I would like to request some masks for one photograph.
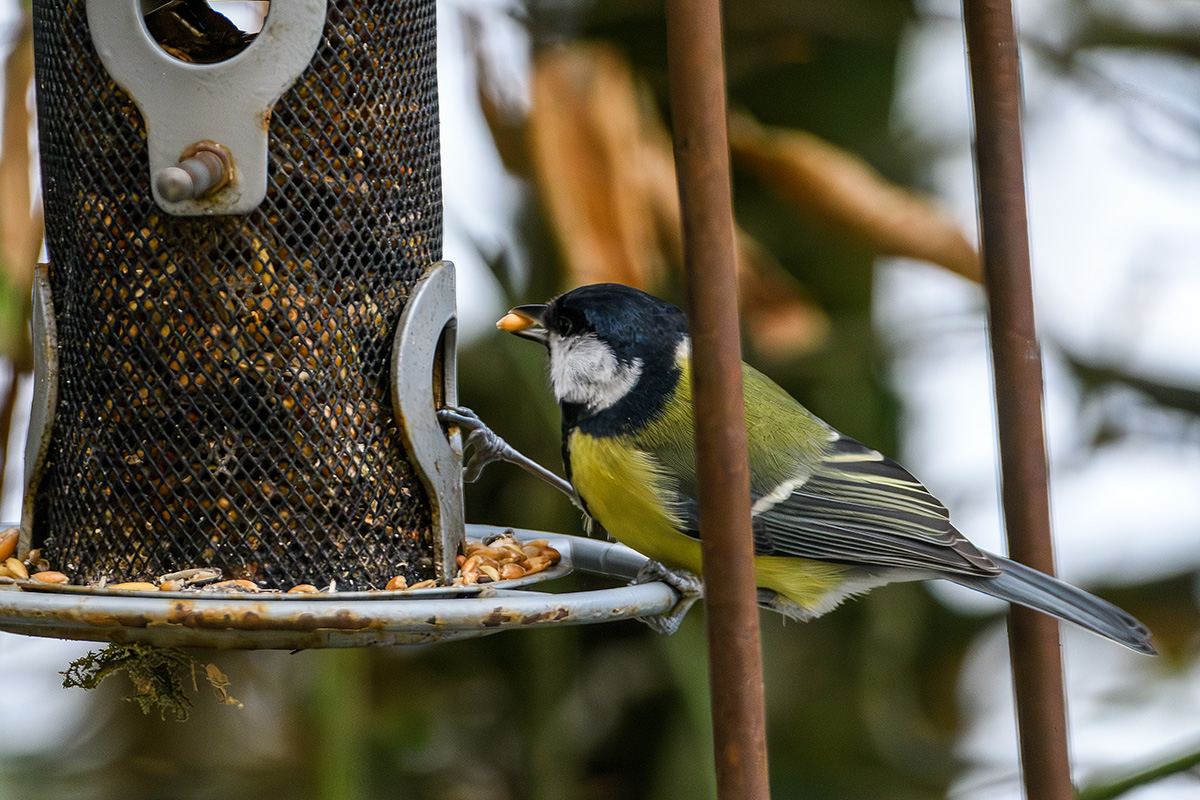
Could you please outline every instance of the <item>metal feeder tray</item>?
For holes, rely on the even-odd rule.
[[[305,649],[429,643],[475,637],[509,629],[588,624],[667,614],[681,601],[676,591],[660,581],[611,588],[561,593],[534,591],[529,588],[575,571],[624,581],[633,580],[648,559],[625,546],[581,537],[517,530],[512,531],[521,540],[544,538],[563,555],[560,563],[540,574],[491,584],[414,590],[309,594],[162,592],[111,591],[10,580],[0,586],[0,630],[34,636],[118,643],[143,642],[166,647],[192,646],[222,649]],[[467,538],[477,540],[512,529],[467,524]]]

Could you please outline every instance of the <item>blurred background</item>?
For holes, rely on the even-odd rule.
[[[1200,4],[1186,0],[1022,0],[1018,4],[1026,94],[1026,150],[1036,298],[1043,349],[1057,558],[1061,575],[1126,607],[1152,627],[1162,657],[1148,659],[1071,628],[1063,628],[1071,741],[1077,783],[1090,786],[1200,749]],[[959,4],[946,0],[761,0],[727,5],[726,40],[745,356],[831,424],[901,460],[948,505],[959,527],[985,549],[1003,550],[984,300],[978,281],[969,94]],[[120,675],[92,692],[61,688],[60,671],[94,646],[0,634],[0,798],[296,797],[301,798],[694,798],[714,795],[702,607],[670,638],[634,622],[550,631],[511,632],[471,641],[406,648],[296,653],[198,653],[226,673],[243,708],[216,703],[202,677],[189,722],[141,715]],[[438,7],[446,256],[460,267],[460,397],[520,450],[559,470],[558,415],[546,384],[542,351],[492,328],[509,305],[542,301],[581,282],[630,282],[680,303],[678,215],[668,125],[662,4],[637,0],[441,0]],[[762,616],[773,797],[997,800],[1021,796],[1003,607],[951,586],[888,586],[806,626]],[[27,3],[0,3],[5,91],[0,159],[0,428],[7,454],[0,518],[17,519],[30,365],[27,325],[31,271],[41,248]],[[579,534],[580,515],[552,489],[502,464],[467,489],[468,521]],[[1196,797],[1200,774],[1184,771],[1122,796],[1146,800]],[[257,29],[266,3],[213,2],[246,30]]]

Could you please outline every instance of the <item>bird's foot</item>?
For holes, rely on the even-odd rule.
[[[444,425],[454,425],[468,432],[463,451],[470,450],[471,454],[464,464],[463,480],[468,483],[476,481],[485,467],[496,461],[504,461],[517,465],[567,495],[576,506],[582,508],[582,503],[570,483],[551,472],[515,449],[483,422],[472,409],[461,407],[443,407],[437,411],[438,420]]]
[[[643,584],[658,581],[665,583],[679,594],[679,601],[668,613],[656,616],[636,617],[659,634],[669,635],[675,633],[695,601],[703,596],[703,584],[700,577],[688,570],[673,570],[657,561],[649,560],[639,571],[632,584]]]
[[[468,433],[464,443],[464,451],[470,450],[471,454],[464,464],[464,481],[473,482],[478,479],[485,467],[489,464],[499,460],[510,460],[513,454],[520,455],[511,446],[482,421],[474,411],[465,407],[447,407],[437,410],[438,419],[444,425],[454,425]]]

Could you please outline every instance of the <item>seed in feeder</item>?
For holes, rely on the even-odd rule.
[[[526,574],[533,574],[541,571],[547,568],[550,564],[550,560],[543,556],[539,556],[528,559],[525,565]]]
[[[505,538],[511,539],[516,533],[510,528],[498,533],[490,533],[483,537],[483,541],[484,545],[490,545],[498,540]]]
[[[173,592],[182,591],[186,585],[184,581],[179,579],[169,579],[161,581],[158,585],[158,590],[161,591]]]
[[[490,546],[495,550],[503,557],[514,558],[519,558],[523,555],[521,547],[513,539],[502,539],[495,542]]]
[[[181,581],[188,586],[192,586],[219,579],[223,576],[222,570],[211,567],[202,567],[200,568],[190,568],[162,575],[157,579],[161,582],[174,581]]]
[[[384,588],[389,591],[395,591],[407,589],[408,587],[406,577],[399,575],[390,579]]]
[[[14,557],[9,557],[5,560],[4,564],[11,576],[20,579],[28,579],[29,574],[25,566],[21,561]]]
[[[12,556],[16,549],[18,543],[19,531],[18,527],[11,527],[0,532],[0,563],[2,563]]]
[[[541,571],[561,561],[561,553],[548,545],[547,539],[538,539],[524,545],[517,541],[510,530],[503,533],[490,535],[484,539],[484,543],[468,542],[463,545],[464,554],[457,557],[456,561],[460,568],[460,574],[452,581],[453,585],[468,585],[491,582],[497,580],[511,580]],[[491,574],[491,569],[496,569],[496,575]]]
[[[50,565],[47,559],[42,557],[40,549],[31,549],[25,562],[33,571],[38,572],[50,571]]]
[[[409,587],[410,590],[414,590],[432,588],[436,586],[436,580],[428,579],[419,582]]]
[[[211,584],[204,588],[207,591],[220,592],[257,592],[261,591],[258,585],[248,580],[242,579],[233,579]]]
[[[56,571],[41,571],[30,575],[33,580],[51,584],[55,584],[64,585],[69,583],[68,577],[63,573]]]
[[[135,581],[133,582],[126,582],[114,584],[109,584],[103,587],[110,590],[133,591],[158,591],[158,586],[152,583]]]
[[[292,587],[286,592],[289,593],[305,594],[312,593],[318,593],[319,591],[316,587],[310,584],[301,584]]]

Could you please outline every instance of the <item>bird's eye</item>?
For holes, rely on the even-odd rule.
[[[555,327],[560,336],[569,336],[573,334],[575,329],[575,325],[571,319],[566,317],[560,317]]]

